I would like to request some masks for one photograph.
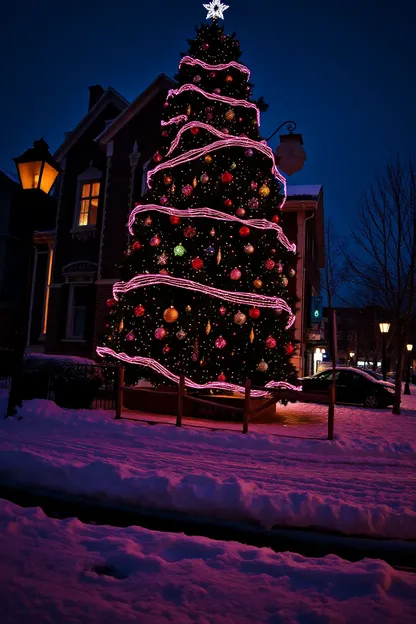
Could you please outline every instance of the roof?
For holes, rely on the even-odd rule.
[[[62,160],[71,148],[79,139],[88,127],[90,126],[109,103],[113,104],[121,111],[129,106],[129,102],[112,87],[108,87],[99,99],[81,120],[72,132],[68,133],[64,141],[54,154],[55,159],[59,162]]]
[[[169,89],[177,85],[174,81],[163,73],[158,75],[156,79],[143,91],[139,95],[129,106],[124,108],[118,116],[110,123],[96,139],[100,143],[105,145],[107,143],[142,109],[153,99],[158,92]]]
[[[292,198],[317,199],[322,191],[322,185],[293,185],[287,186],[287,194],[288,198]]]
[[[17,174],[13,174],[4,170],[0,168],[0,174],[2,174],[12,182],[18,184],[19,184],[19,182]]]

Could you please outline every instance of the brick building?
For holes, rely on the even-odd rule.
[[[130,104],[111,87],[105,90],[99,86],[90,87],[89,110],[73,131],[66,133],[64,141],[54,155],[62,170],[55,189],[57,200],[56,226],[51,230],[35,232],[35,243],[37,250],[33,271],[29,350],[80,355],[93,357],[104,332],[107,314],[106,302],[111,296],[113,284],[119,277],[116,265],[120,264],[127,240],[127,221],[130,211],[145,189],[144,180],[159,138],[162,109],[168,91],[175,83],[162,74]],[[308,372],[308,344],[304,341],[311,296],[320,292],[319,270],[323,265],[323,195],[321,186],[289,186],[284,218],[284,229],[289,239],[296,242],[299,256],[297,270],[296,293],[299,299],[296,316],[296,337],[300,342],[300,350],[294,361],[301,373]]]

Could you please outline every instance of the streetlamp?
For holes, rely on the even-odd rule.
[[[407,369],[405,385],[404,393],[405,395],[409,395],[411,394],[409,385],[410,383],[410,354],[413,349],[413,344],[408,344],[406,345],[407,353],[407,359],[406,357]]]
[[[277,166],[287,175],[291,175],[299,171],[303,168],[306,158],[306,154],[303,145],[303,138],[301,134],[294,134],[294,130],[296,130],[296,122],[288,120],[280,124],[280,126],[267,138],[267,142],[276,135],[280,129],[286,126],[289,133],[280,136],[280,143],[275,152],[275,158]]]
[[[349,354],[350,360],[350,364],[353,365],[354,361],[353,361],[355,356],[355,352],[352,352],[352,350]]]
[[[20,200],[21,222],[20,235],[26,257],[27,274],[23,277],[25,292],[25,299],[17,324],[18,329],[16,333],[12,366],[12,377],[6,417],[16,415],[16,406],[22,406],[24,358],[29,317],[30,299],[32,276],[33,246],[33,233],[45,221],[45,215],[50,217],[53,200],[48,196],[59,173],[60,169],[50,152],[47,144],[42,137],[33,143],[33,147],[28,149],[20,156],[13,159],[16,165],[22,192]]]
[[[386,335],[388,334],[390,327],[390,323],[382,322],[380,323],[379,324],[379,328],[382,335],[382,370],[383,380],[386,381],[387,374],[386,365]]]

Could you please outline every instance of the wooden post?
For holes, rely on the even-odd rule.
[[[335,401],[335,385],[336,384],[332,383],[329,389],[329,396],[328,419],[328,440],[333,440],[334,436],[334,423]]]
[[[247,434],[248,432],[248,423],[250,411],[250,400],[251,384],[251,380],[247,378],[245,385],[245,399],[244,403],[243,424],[243,434]]]
[[[116,387],[116,410],[115,419],[120,419],[121,417],[123,398],[124,379],[125,371],[125,366],[118,366],[116,369],[116,381],[115,379]]]
[[[183,400],[185,388],[185,378],[182,373],[179,378],[178,395],[177,412],[176,427],[182,427],[183,407]]]

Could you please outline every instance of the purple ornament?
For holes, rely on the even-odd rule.
[[[163,195],[160,199],[160,204],[162,205],[166,205],[169,201],[168,197],[164,196]]]
[[[258,208],[259,206],[259,202],[257,198],[252,198],[248,203],[249,207],[254,210]]]
[[[250,157],[254,156],[253,155],[253,150],[250,148],[249,148],[245,150],[245,156]]]
[[[126,336],[126,340],[129,341],[133,341],[135,339],[135,335],[133,331],[130,331]]]

